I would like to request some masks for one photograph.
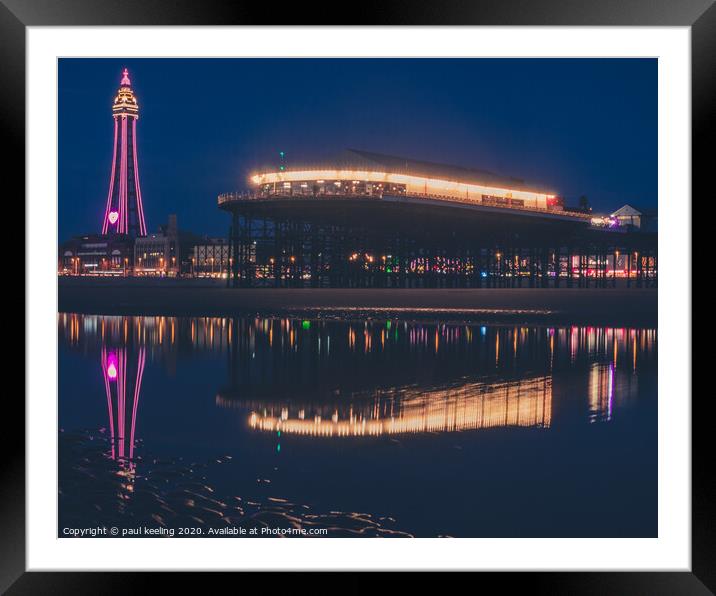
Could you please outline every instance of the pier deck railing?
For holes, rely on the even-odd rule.
[[[411,192],[407,194],[381,193],[364,194],[351,192],[316,194],[308,192],[304,193],[288,191],[281,189],[267,191],[250,191],[226,193],[218,195],[218,201],[219,207],[234,202],[257,201],[284,199],[288,200],[297,199],[321,199],[328,200],[344,198],[355,198],[380,200],[388,197],[424,199],[489,207],[514,211],[546,214],[573,218],[577,220],[591,220],[592,215],[586,213],[511,204],[500,204],[478,198],[460,197],[430,193]]]

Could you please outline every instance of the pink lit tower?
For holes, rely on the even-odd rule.
[[[139,179],[136,134],[139,108],[131,86],[128,70],[125,67],[117,95],[111,108],[114,122],[114,140],[110,182],[102,228],[102,234],[124,234],[131,237],[146,236],[146,227]]]

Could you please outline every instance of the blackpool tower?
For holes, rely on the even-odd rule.
[[[146,236],[146,227],[139,179],[136,134],[137,123],[139,116],[139,108],[131,86],[128,71],[125,67],[117,94],[112,107],[112,114],[114,122],[114,134],[113,155],[109,188],[102,228],[102,234],[125,234],[131,237]]]

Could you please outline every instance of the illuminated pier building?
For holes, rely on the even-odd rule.
[[[522,180],[497,176],[487,172],[350,150],[327,164],[286,165],[281,155],[281,165],[250,175],[251,191],[219,195],[218,206],[232,215],[230,231],[231,286],[350,287],[447,287],[590,286],[607,287],[623,276],[639,286],[656,284],[656,236],[621,224],[617,218],[597,217],[587,210],[571,208],[553,191],[525,184]]]

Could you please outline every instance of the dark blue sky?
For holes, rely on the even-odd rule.
[[[175,212],[181,228],[202,234],[225,235],[229,217],[216,208],[216,194],[246,187],[246,175],[255,167],[276,160],[279,149],[286,152],[288,164],[352,148],[490,170],[548,186],[574,204],[581,194],[587,195],[596,211],[614,210],[625,203],[655,208],[657,200],[657,61],[653,59],[314,59],[60,59],[59,64],[59,236],[62,241],[72,235],[100,231],[109,180],[113,131],[110,107],[126,65],[141,109],[138,133],[139,168],[148,229],[154,230]]]

